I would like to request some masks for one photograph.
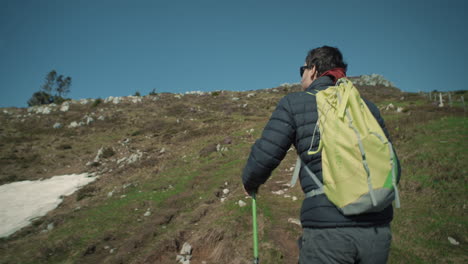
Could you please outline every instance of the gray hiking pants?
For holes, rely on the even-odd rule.
[[[390,225],[385,226],[371,227],[353,227],[331,228],[304,228],[302,237],[299,240],[300,253],[299,264],[349,264],[353,263],[366,264],[383,264],[387,262],[392,237],[390,227]]]

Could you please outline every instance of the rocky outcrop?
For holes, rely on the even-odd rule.
[[[376,74],[373,74],[369,75],[362,75],[358,77],[351,77],[349,78],[353,83],[357,85],[368,86],[374,86],[381,85],[387,87],[395,87],[393,83],[385,79],[382,75]]]

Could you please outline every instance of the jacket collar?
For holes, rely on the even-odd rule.
[[[306,90],[306,92],[311,92],[314,90],[318,91],[323,90],[331,86],[334,86],[335,84],[330,76],[322,76],[315,80]]]

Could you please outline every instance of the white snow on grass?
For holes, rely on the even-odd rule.
[[[56,176],[46,180],[32,181],[24,181],[7,184],[0,186],[0,237],[7,237],[22,228],[30,224],[32,219],[46,215],[50,211],[56,208],[62,201],[62,196],[70,195],[78,189],[96,179],[93,174],[85,173],[81,174],[76,174]]]

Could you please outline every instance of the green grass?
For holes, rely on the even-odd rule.
[[[415,133],[411,141],[399,146],[398,151],[405,154],[402,163],[403,170],[402,183],[402,208],[395,211],[395,219],[393,223],[394,234],[396,238],[392,246],[392,254],[391,263],[456,263],[461,259],[466,259],[466,248],[468,229],[468,222],[464,214],[465,202],[468,198],[468,187],[465,180],[466,172],[467,149],[466,136],[468,132],[466,118],[458,116],[449,116],[430,121],[418,127],[418,131],[427,131],[427,133]],[[458,246],[451,245],[448,240],[449,236],[456,238],[462,244]],[[415,189],[411,186],[420,186]]]
[[[61,263],[65,260],[70,261],[77,261],[86,248],[88,246],[94,242],[102,240],[103,235],[113,233],[118,234],[124,232],[126,226],[134,225],[137,221],[137,219],[142,217],[147,207],[153,208],[153,213],[155,208],[167,206],[163,204],[167,199],[175,195],[179,194],[187,189],[187,183],[191,181],[195,175],[195,171],[190,171],[184,167],[176,167],[160,176],[152,182],[147,182],[140,186],[133,186],[126,188],[124,193],[116,195],[90,208],[78,210],[68,217],[64,223],[53,230],[49,235],[47,241],[65,241],[70,240],[74,242],[62,254],[55,252],[54,256],[43,262],[37,259],[30,259],[34,255],[30,252],[39,251],[44,245],[33,240],[24,242],[28,244],[28,250],[22,254],[12,255],[3,260],[19,263]],[[167,186],[172,184],[173,188],[160,191],[153,191],[154,186]],[[49,243],[48,246],[53,247],[58,247],[57,243]],[[141,208],[141,202],[146,204],[145,208]],[[140,210],[136,211],[133,208],[140,208]],[[126,195],[122,199],[121,195]]]

